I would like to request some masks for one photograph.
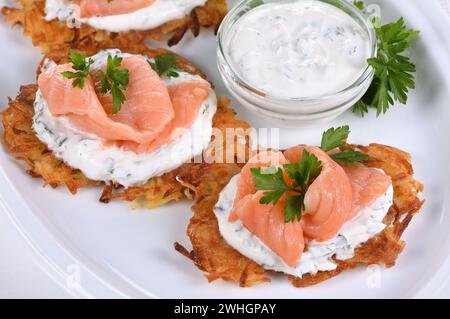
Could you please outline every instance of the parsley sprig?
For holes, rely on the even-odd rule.
[[[178,69],[175,63],[176,61],[176,56],[172,54],[162,54],[164,55],[159,55],[155,57],[155,61],[154,63],[149,61],[148,62],[152,69],[158,73],[158,75],[162,76],[173,77],[179,77]]]
[[[416,70],[416,66],[411,62],[410,58],[402,54],[411,46],[412,41],[419,35],[418,31],[407,28],[403,18],[401,18],[395,22],[380,26],[378,19],[372,19],[375,29],[378,42],[378,49],[376,57],[368,59],[368,64],[373,67],[375,73],[374,78],[367,92],[360,101],[353,106],[353,112],[358,113],[362,116],[369,111],[369,108],[374,107],[377,111],[377,116],[386,113],[389,108],[397,101],[402,104],[406,104],[408,97],[409,90],[415,88],[415,82],[413,74]],[[355,0],[354,4],[365,13],[365,7],[363,2]]]
[[[90,67],[93,62],[92,58],[87,59],[83,54],[74,50],[70,50],[70,61],[72,64],[72,68],[77,72],[69,71],[65,71],[60,74],[68,79],[72,79],[72,83],[73,87],[78,87],[83,90],[85,81],[89,73]]]
[[[317,157],[309,152],[305,149],[303,152],[301,161],[291,164],[285,164],[281,167],[275,168],[276,172],[271,174],[267,172],[267,168],[256,167],[251,169],[252,174],[256,189],[264,191],[259,204],[271,204],[276,205],[286,192],[293,194],[286,197],[286,204],[284,207],[284,222],[288,223],[301,220],[303,211],[306,209],[304,202],[307,190],[314,180],[320,175],[322,168],[322,163]],[[284,178],[284,171],[293,182],[290,187]]]
[[[347,165],[354,165],[358,162],[369,160],[369,156],[356,150],[351,149],[343,151],[338,151],[338,148],[345,145],[347,140],[350,133],[350,129],[348,125],[347,125],[336,128],[331,128],[323,133],[321,143],[321,149],[325,152],[335,151],[329,155],[333,160],[339,163]]]
[[[336,128],[331,128],[322,134],[321,144],[320,148],[325,152],[328,152],[340,147],[344,145],[346,142],[350,133],[350,129],[348,125],[347,125]]]
[[[355,165],[356,163],[365,161],[369,159],[368,155],[352,149],[351,149],[340,152],[334,153],[335,154],[330,154],[330,157],[336,162],[346,165]]]
[[[112,113],[117,115],[126,99],[124,94],[129,82],[129,71],[121,67],[122,57],[108,55],[106,73],[101,70],[96,72],[101,84],[101,88],[100,90],[102,94],[106,94],[110,91],[113,102],[113,108]],[[94,62],[91,58],[87,59],[82,53],[71,49],[70,54],[70,60],[72,67],[76,72],[70,71],[65,71],[60,74],[65,77],[72,80],[73,87],[78,87],[83,90],[85,81],[90,74],[90,67]]]
[[[298,195],[287,196],[287,204],[285,208],[285,222],[293,221],[296,219],[301,221],[302,213],[306,209],[304,201],[305,199],[306,193],[309,187],[320,174],[322,170],[322,162],[314,155],[305,150],[303,150],[302,158],[300,162],[284,165],[284,168],[289,178],[294,181],[292,186],[297,189]]]
[[[288,223],[301,220],[303,212],[306,210],[305,203],[306,192],[314,181],[322,172],[322,163],[315,155],[304,149],[301,160],[295,163],[285,164],[280,167],[273,167],[263,168],[259,167],[251,168],[251,173],[256,189],[264,192],[259,203],[263,205],[277,205],[282,196],[286,195],[286,203],[284,207],[284,222]],[[350,132],[349,126],[343,126],[336,128],[331,128],[322,134],[321,149],[325,152],[334,151],[329,155],[333,160],[342,164],[353,165],[359,162],[367,160],[369,157],[365,154],[353,149],[339,151],[338,148],[345,145]],[[290,184],[286,181],[285,174],[293,182]]]
[[[113,107],[112,114],[117,114],[120,110],[122,106],[126,99],[124,93],[129,83],[129,73],[128,69],[120,68],[122,60],[122,58],[118,56],[112,57],[110,54],[107,59],[107,63],[106,74],[103,70],[98,71],[98,76],[100,80],[101,86],[100,90],[102,94],[106,94],[110,92],[113,102]]]

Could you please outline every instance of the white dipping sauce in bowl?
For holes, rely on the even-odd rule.
[[[288,98],[317,97],[338,92],[349,86],[359,78],[367,67],[367,61],[371,53],[371,43],[368,36],[359,24],[347,14],[335,6],[319,1],[301,1],[292,3],[280,2],[261,5],[245,14],[245,18],[240,19],[230,31],[230,38],[226,52],[229,56],[232,65],[241,78],[253,87],[274,97]]]
[[[374,71],[366,60],[376,56],[377,42],[375,31],[370,19],[355,6],[346,0],[244,0],[229,11],[218,31],[217,62],[219,71],[229,92],[246,108],[279,126],[295,127],[330,121],[352,107],[366,92],[372,82]]]

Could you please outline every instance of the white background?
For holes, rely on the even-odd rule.
[[[26,242],[3,212],[0,204],[0,298],[71,298],[70,290],[66,290],[55,283],[51,278],[51,274],[48,274],[40,267],[38,259],[34,255]],[[441,3],[443,9],[450,15],[450,0],[435,0]],[[450,284],[436,297],[446,298],[450,298]]]

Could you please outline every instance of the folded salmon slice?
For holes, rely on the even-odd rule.
[[[384,194],[392,184],[391,178],[383,172],[379,170],[361,165],[355,166],[345,166],[344,169],[349,178],[352,185],[353,197],[353,208],[350,217],[351,218],[355,217],[360,210],[370,205],[378,198]]]
[[[305,237],[319,241],[325,241],[334,237],[345,222],[347,221],[352,210],[353,196],[351,184],[349,178],[342,167],[332,160],[327,154],[317,147],[305,146],[297,146],[286,151],[284,154],[289,161],[296,162],[300,161],[304,149],[315,155],[322,163],[322,171],[318,178],[313,182],[306,193],[305,202],[306,210],[303,214],[302,220],[302,224]]]
[[[239,219],[246,228],[256,236],[288,265],[295,267],[300,260],[306,242],[314,240],[321,242],[331,239],[336,236],[343,224],[352,219],[361,209],[366,207],[386,192],[391,183],[390,178],[382,172],[362,165],[343,168],[331,159],[327,154],[317,147],[305,146],[296,146],[284,152],[266,152],[253,158],[244,166],[237,184],[237,192],[233,208],[229,218],[230,222]],[[255,167],[266,167],[270,164],[280,166],[286,163],[300,161],[304,149],[317,156],[322,163],[322,172],[311,185],[306,194],[305,201],[306,209],[300,222],[284,223],[285,194],[276,205],[262,205],[258,203],[264,192],[255,190],[250,168]],[[285,176],[286,183],[293,182]]]
[[[47,102],[51,113],[56,116],[65,116],[75,127],[84,132],[93,134],[105,140],[105,145],[109,146],[113,144],[124,147],[138,153],[150,151],[180,136],[172,133],[180,127],[186,128],[191,126],[196,118],[202,103],[209,95],[209,87],[207,83],[198,80],[183,82],[168,89],[159,76],[148,64],[144,59],[138,56],[133,56],[122,59],[122,67],[129,69],[129,84],[124,93],[126,100],[117,114],[112,115],[112,99],[110,95],[98,94],[95,89],[96,85],[91,76],[87,77],[85,85],[83,89],[72,87],[72,81],[62,76],[61,72],[73,69],[69,64],[60,65],[45,71],[38,78],[39,89]]]
[[[237,189],[235,201],[236,206],[236,202],[246,195],[255,193],[254,181],[251,173],[251,169],[257,167],[278,167],[288,162],[284,156],[281,152],[268,151],[264,152],[261,152],[249,160],[243,168],[241,172],[241,175],[237,183]],[[237,216],[231,213],[229,219],[234,222],[237,218]]]
[[[196,119],[202,104],[209,95],[209,85],[203,81],[194,80],[187,82],[183,82],[179,84],[168,87],[169,95],[173,105],[175,116],[165,127],[159,134],[158,138],[149,143],[139,144],[132,142],[125,142],[119,144],[125,149],[134,151],[138,153],[147,153],[166,145],[175,140],[185,133],[188,128],[192,126]]]
[[[235,211],[242,223],[249,231],[255,235],[269,248],[279,256],[289,266],[294,267],[298,264],[304,249],[304,241],[302,227],[300,222],[296,221],[289,223],[284,223],[284,210],[285,200],[283,197],[277,205],[260,205],[259,201],[263,195],[263,191],[259,191],[254,194],[247,195],[238,201]]]
[[[301,224],[297,221],[290,223],[284,223],[284,210],[285,200],[283,197],[276,206],[270,205],[262,205],[258,203],[263,195],[263,191],[256,191],[251,173],[251,168],[258,167],[279,166],[288,162],[281,152],[274,152],[270,151],[260,153],[249,161],[243,168],[237,186],[237,192],[233,208],[230,217],[231,223],[238,218],[246,228],[256,236],[268,247],[279,256],[290,266],[295,267],[301,257],[304,247],[303,233]]]
[[[86,18],[98,16],[100,17],[104,16],[108,16],[131,13],[144,8],[148,7],[153,4],[156,0],[77,0],[73,1],[80,6],[80,14],[82,18]]]
[[[149,67],[148,63],[143,59],[136,56],[122,59],[121,67],[129,70],[129,84],[125,92],[126,99],[119,112],[113,116],[112,112],[113,106],[113,101],[110,94],[103,95],[99,94],[99,100],[109,117],[115,121],[140,130],[158,133],[160,133],[175,116],[174,110],[170,96],[166,86],[155,71]],[[99,88],[99,83],[95,85]]]

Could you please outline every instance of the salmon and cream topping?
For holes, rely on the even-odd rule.
[[[63,21],[72,21],[75,19],[94,28],[114,32],[124,32],[134,30],[147,30],[155,28],[167,22],[188,16],[194,8],[205,4],[207,0],[116,0],[112,1],[102,0],[47,0],[45,5],[46,19],[48,21],[56,19]]]
[[[348,160],[359,157],[358,152],[343,152],[338,154],[334,150],[328,153],[318,147],[306,146],[297,146],[282,152],[271,151],[260,153],[249,161],[238,175],[233,178],[221,193],[214,210],[222,237],[234,248],[244,255],[266,268],[300,277],[306,274],[315,274],[319,271],[329,271],[337,268],[333,258],[345,260],[353,257],[356,248],[383,230],[387,226],[382,222],[393,202],[393,189],[391,179],[383,171],[367,167],[362,164]],[[315,179],[309,184],[302,185],[303,191],[299,188],[302,178],[308,178],[314,174],[313,163],[319,163]],[[257,172],[269,175],[263,179],[254,178]],[[308,162],[301,159],[306,156],[316,159]],[[335,159],[341,161],[345,156],[347,159],[338,163]],[[284,194],[279,192],[286,188]],[[260,189],[265,184],[265,190]]]
[[[58,65],[51,61],[46,62],[38,79],[39,90],[36,95],[33,127],[39,139],[45,143],[53,153],[72,167],[79,169],[90,179],[104,181],[114,181],[126,187],[144,183],[152,177],[159,176],[178,167],[203,151],[209,144],[212,134],[212,119],[216,111],[216,97],[209,83],[199,76],[180,71],[176,73],[177,77],[160,76],[152,67],[154,60],[144,56],[122,53],[118,50],[105,50],[85,60],[90,62],[90,74],[84,78],[83,88],[73,86],[75,82],[65,72],[73,73],[73,65],[69,64]],[[107,74],[107,61],[113,58],[121,58],[121,70],[128,70],[127,87],[123,90],[124,99],[118,111],[116,105],[118,93],[114,94],[114,84],[109,83],[111,90],[105,94],[101,92],[104,83],[92,74]]]

